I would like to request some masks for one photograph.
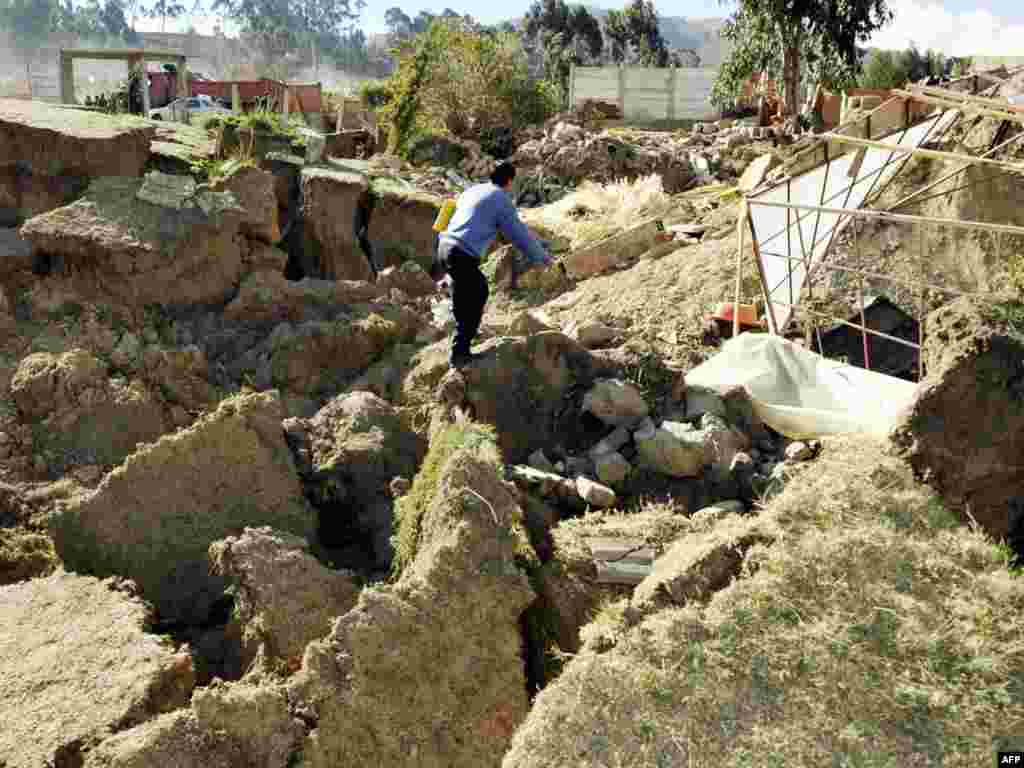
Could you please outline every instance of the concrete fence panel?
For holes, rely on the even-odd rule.
[[[588,99],[598,99],[617,103],[626,119],[647,122],[709,119],[717,116],[717,111],[710,102],[710,93],[717,74],[717,69],[697,68],[610,67],[574,67],[571,81],[570,98],[574,105]]]

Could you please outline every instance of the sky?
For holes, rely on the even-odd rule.
[[[949,0],[937,3],[926,0],[888,0],[896,16],[893,23],[875,34],[869,45],[885,48],[906,48],[912,41],[922,50],[930,48],[942,51],[948,56],[987,55],[995,56],[1024,55],[1024,3],[1019,0]],[[421,9],[437,13],[449,6],[461,14],[469,14],[482,23],[491,24],[523,15],[529,5],[529,0],[516,0],[500,3],[488,0],[370,0],[358,23],[367,34],[387,32],[383,13],[395,4],[413,18]],[[728,15],[731,7],[714,0],[654,0],[660,14],[693,18],[721,17]],[[191,21],[200,33],[209,33],[217,19],[213,17],[194,17]],[[160,31],[160,20],[139,19],[136,26],[141,31]],[[166,31],[185,31],[190,22],[183,19],[176,22],[168,22]],[[622,7],[624,3],[597,2],[587,4],[603,7]]]

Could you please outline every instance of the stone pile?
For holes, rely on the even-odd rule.
[[[756,419],[745,391],[738,388],[723,395],[696,386],[686,390],[681,403],[657,421],[637,387],[614,378],[596,381],[584,397],[582,409],[597,418],[609,431],[596,443],[580,455],[539,449],[530,454],[527,465],[510,466],[507,476],[525,490],[571,509],[616,507],[619,492],[629,490],[630,480],[639,469],[674,479],[700,479],[725,497],[750,503],[781,491],[796,465],[814,458],[821,446],[814,440],[808,443],[773,437]]]
[[[542,167],[546,174],[573,181],[589,180],[607,182],[622,178],[634,179],[654,173],[661,173],[666,191],[677,192],[689,187],[694,175],[689,157],[677,141],[666,139],[657,146],[640,146],[609,130],[592,133],[577,125],[566,122],[558,122],[543,137],[529,141],[519,146],[512,160],[524,169]]]

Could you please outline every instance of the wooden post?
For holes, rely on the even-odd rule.
[[[143,116],[149,118],[151,105],[149,79],[145,59],[140,57],[138,63],[140,74],[140,87],[142,92],[143,112]]]
[[[60,88],[61,102],[65,104],[75,104],[75,99],[74,80],[73,71],[74,61],[71,55],[64,51],[60,52]]]
[[[283,88],[283,102],[282,113],[285,124],[288,122],[290,107],[290,93],[286,84]]]
[[[920,282],[921,286],[919,317],[919,377],[918,382],[924,378],[924,338],[926,294],[925,281],[924,242],[923,233],[923,226],[919,224],[918,229]]]
[[[626,118],[625,97],[626,93],[625,72],[624,66],[620,64],[618,68],[618,104],[622,117]]]
[[[739,308],[741,296],[742,272],[742,265],[743,253],[745,245],[744,241],[745,231],[747,223],[746,219],[747,205],[745,198],[741,203],[740,213],[737,220],[737,236],[738,246],[736,266],[736,271],[735,298],[733,312],[733,339],[739,335]]]
[[[177,97],[182,98],[190,96],[190,88],[188,75],[186,65],[186,57],[182,56],[176,60],[177,72]]]
[[[668,88],[667,95],[668,101],[666,111],[666,119],[673,122],[676,118],[677,89],[678,79],[678,68],[673,65],[670,69],[668,77]]]

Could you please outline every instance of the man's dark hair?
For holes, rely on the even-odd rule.
[[[490,176],[490,181],[498,187],[503,187],[515,178],[516,174],[516,170],[512,164],[508,162],[502,162],[497,165]]]

